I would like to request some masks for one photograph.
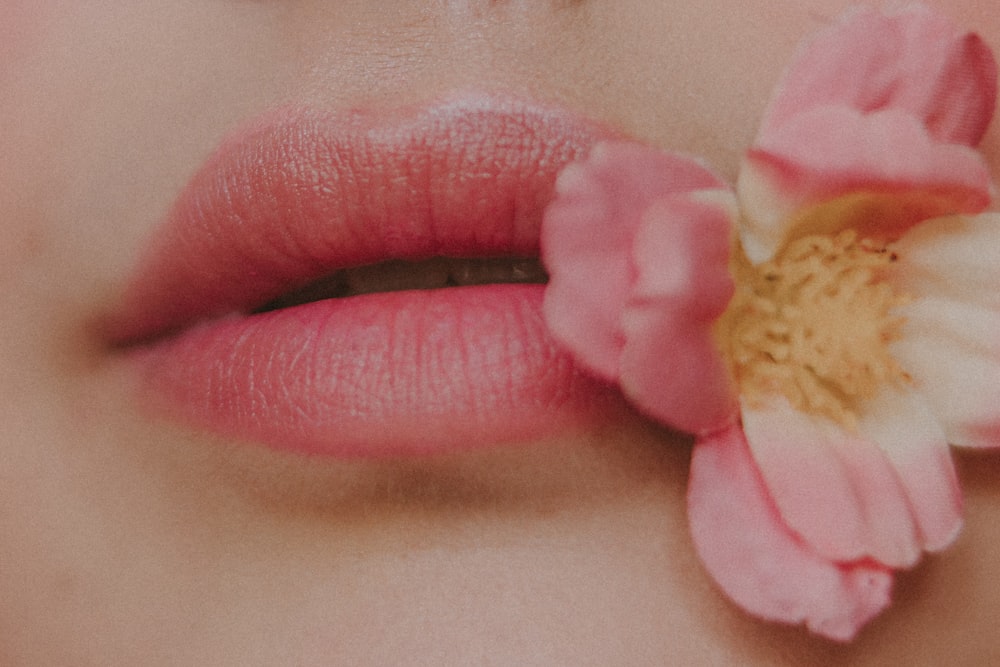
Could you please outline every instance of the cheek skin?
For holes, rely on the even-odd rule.
[[[8,0],[0,5],[0,83],[6,78],[8,72],[12,72],[14,68],[9,65],[23,56],[38,28],[43,10],[42,3],[33,3],[27,0]]]

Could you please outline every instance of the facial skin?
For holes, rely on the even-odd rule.
[[[957,455],[967,499],[965,531],[954,548],[899,578],[894,607],[850,646],[837,646],[747,618],[722,598],[700,568],[687,535],[684,500],[689,443],[622,410],[612,423],[586,433],[508,449],[381,463],[316,462],[230,442],[151,417],[137,407],[110,350],[92,325],[116,301],[147,239],[185,182],[226,134],[247,119],[284,104],[379,109],[426,102],[458,90],[499,93],[562,106],[662,147],[703,156],[727,178],[735,174],[740,152],[751,140],[770,91],[797,42],[845,9],[847,2],[706,3],[579,0],[476,2],[216,0],[113,0],[97,3],[13,0],[0,7],[0,297],[5,316],[0,332],[0,661],[5,665],[540,664],[982,664],[1000,653],[993,622],[1000,599],[993,566],[1000,561],[1000,461],[994,455]],[[992,0],[936,3],[1000,49],[1000,24]],[[995,173],[1000,173],[1000,130],[995,124],[983,145]]]

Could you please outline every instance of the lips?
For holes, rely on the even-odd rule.
[[[284,109],[265,116],[223,142],[182,191],[108,321],[108,334],[138,378],[142,403],[168,417],[224,437],[284,450],[346,458],[409,455],[526,442],[593,423],[612,401],[610,389],[582,375],[550,339],[541,316],[542,284],[483,283],[482,276],[520,271],[525,257],[537,257],[540,220],[559,170],[609,132],[563,111],[492,98],[467,97],[409,111],[332,113],[313,109]],[[363,294],[323,291],[339,277],[382,271],[365,267],[382,263],[398,274],[407,261],[424,271],[442,265],[481,276],[468,286],[400,290]]]

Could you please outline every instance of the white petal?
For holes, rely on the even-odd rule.
[[[906,492],[919,533],[922,549],[936,552],[952,543],[962,527],[962,496],[945,435],[939,423],[920,396],[912,392],[892,390],[887,388],[874,400],[868,403],[864,414],[860,416],[859,430],[880,448],[893,465]]]
[[[772,258],[776,250],[786,236],[786,223],[793,218],[793,213],[802,203],[791,198],[777,187],[776,178],[767,172],[767,165],[758,164],[747,157],[741,166],[737,183],[737,190],[742,207],[744,216],[739,228],[739,233],[744,252],[753,264],[759,264]]]
[[[902,339],[891,346],[892,353],[912,378],[915,390],[923,396],[942,425],[947,439],[951,444],[974,447],[1000,447],[1000,311],[972,304],[939,298],[926,298],[917,300],[900,308],[898,312],[906,318]]]
[[[891,567],[906,567],[916,562],[921,550],[908,495],[892,464],[877,445],[867,439],[863,433],[853,433],[824,417],[808,414],[795,409],[783,398],[776,397],[765,407],[744,407],[742,413],[747,441],[770,494],[787,524],[820,554],[833,560],[848,561],[871,558]]]
[[[1000,446],[1000,213],[987,213],[976,216],[954,216],[930,220],[914,228],[893,246],[900,259],[894,266],[888,277],[900,292],[915,297],[915,301],[898,310],[907,320],[902,341],[893,344],[892,350],[942,423],[949,442],[956,445],[987,447]]]
[[[1000,309],[1000,214],[989,213],[976,216],[955,216],[930,220],[914,228],[892,246],[900,258],[894,267],[890,277],[899,290],[907,294],[928,297],[935,296]]]

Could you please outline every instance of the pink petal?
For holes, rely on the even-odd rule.
[[[584,162],[571,165],[558,178],[555,199],[546,211],[542,231],[542,255],[550,276],[544,307],[547,322],[555,337],[572,351],[579,362],[606,379],[617,381],[623,338],[619,319],[635,278],[631,257],[635,238],[642,215],[651,204],[660,198],[687,191],[721,187],[719,179],[693,161],[635,143],[606,143],[597,146]]]
[[[918,530],[921,547],[928,551],[938,551],[950,545],[958,535],[962,526],[962,497],[947,441],[939,423],[923,400],[915,393],[887,388],[874,400],[867,404],[859,423],[859,430],[872,442],[876,443],[894,467],[903,486]]]
[[[818,107],[790,119],[746,155],[737,187],[747,219],[742,234],[748,255],[757,262],[769,258],[777,247],[793,238],[814,233],[826,233],[855,226],[864,235],[893,239],[921,220],[946,214],[979,212],[990,203],[991,184],[988,166],[979,153],[965,146],[937,143],[914,118],[897,111],[885,111],[865,116],[845,107]]]
[[[731,599],[751,613],[766,619],[795,624],[804,622],[812,631],[830,638],[845,641],[853,638],[860,628],[889,605],[892,574],[889,569],[871,562],[837,563],[821,556],[800,540],[785,526],[755,467],[742,432],[737,425],[698,442],[693,455],[688,498],[689,517],[695,546],[707,569]]]
[[[916,227],[892,247],[899,258],[889,276],[899,291],[914,298],[898,310],[905,319],[902,339],[892,345],[893,353],[914,379],[914,384],[943,426],[948,441],[953,444],[974,447],[1000,447],[1000,214],[990,213],[972,217],[957,216],[930,220]]]
[[[736,413],[735,393],[727,368],[716,346],[713,330],[714,321],[724,312],[735,290],[729,267],[733,220],[736,215],[735,202],[727,191],[668,197],[648,208],[636,236],[634,256],[637,278],[622,320],[626,340],[621,361],[621,382],[626,395],[651,416],[675,428],[695,433],[720,427]]]
[[[892,465],[875,444],[825,418],[796,410],[783,398],[775,397],[767,407],[743,407],[743,425],[753,458],[785,523],[818,553],[832,560],[851,561],[870,558],[892,567],[908,567],[918,561],[921,551],[907,494]]]
[[[782,128],[794,116],[819,106],[847,106],[863,113],[894,109],[911,115],[924,125],[936,141],[974,146],[982,139],[993,113],[997,94],[997,67],[990,50],[977,35],[961,31],[946,18],[925,8],[915,8],[893,15],[886,15],[874,10],[863,10],[853,13],[812,40],[797,55],[782,81],[763,124],[762,135],[765,139]]]

